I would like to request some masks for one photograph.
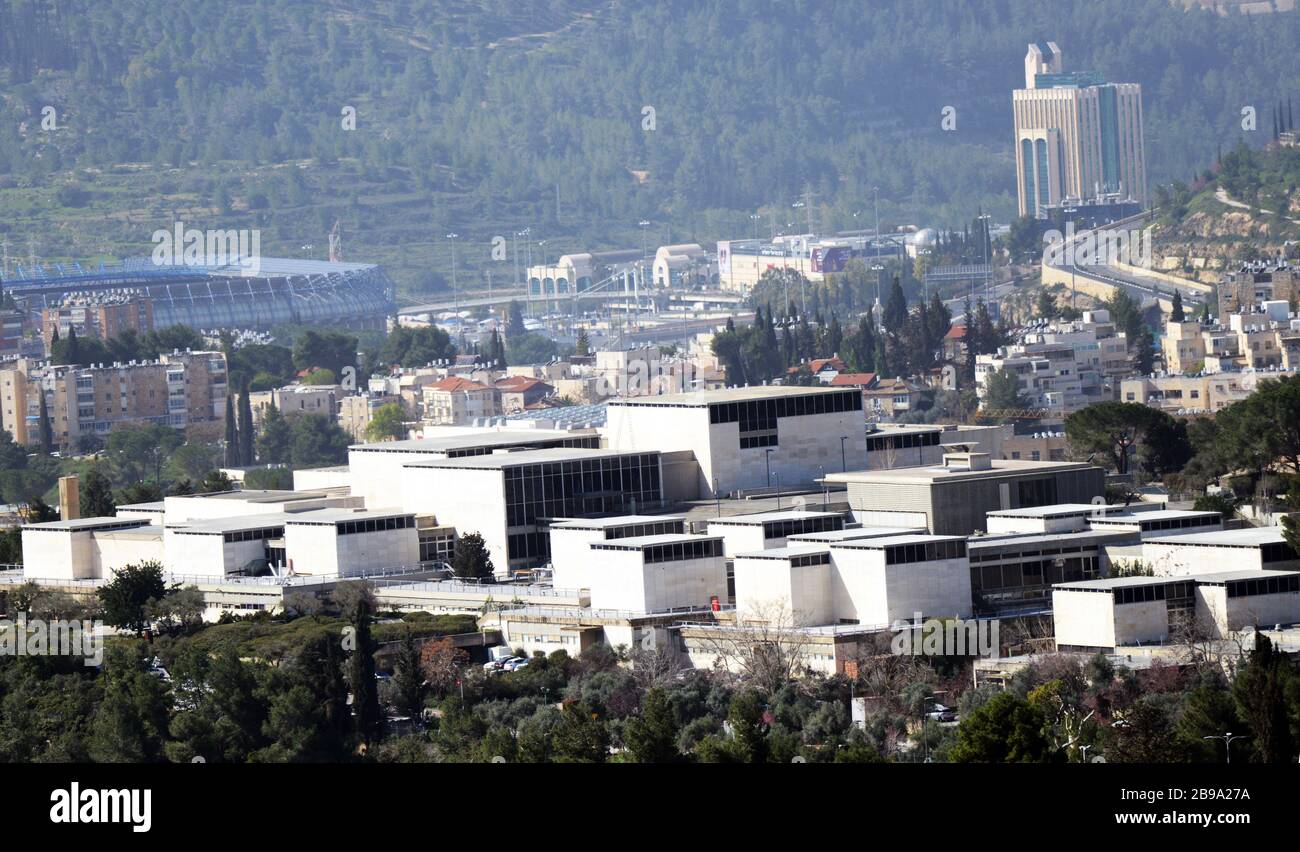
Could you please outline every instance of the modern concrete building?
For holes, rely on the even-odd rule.
[[[1112,651],[1121,647],[1166,643],[1183,635],[1219,639],[1250,626],[1293,624],[1300,619],[1300,573],[1289,571],[1265,571],[1235,570],[1181,578],[1136,576],[1058,584],[1052,593],[1056,643],[1058,651]]]
[[[1137,83],[1105,83],[1098,74],[1064,72],[1061,51],[1054,42],[1030,44],[1025,60],[1025,88],[1013,91],[1012,103],[1014,116],[1019,215],[1045,218],[1048,209],[1068,199],[1085,201],[1108,196],[1145,202],[1146,184],[1141,89]]]
[[[653,448],[661,452],[688,451],[694,455],[697,493],[683,497],[711,497],[743,491],[809,486],[826,471],[860,469],[866,464],[861,394],[854,389],[762,386],[610,400],[605,434],[609,447],[625,452]]]
[[[349,463],[346,469],[352,494],[362,497],[366,505],[407,505],[407,496],[403,492],[402,467],[413,462],[468,457],[498,452],[562,447],[573,448],[600,448],[600,436],[592,429],[564,430],[490,427],[473,429],[442,428],[426,430],[426,438],[356,444],[349,448]]]
[[[833,532],[843,530],[845,525],[845,516],[839,512],[817,511],[797,509],[720,517],[706,521],[709,535],[719,535],[724,539],[727,556],[733,556],[739,553],[765,550],[783,546],[790,537]]]
[[[1087,463],[996,460],[979,453],[947,453],[941,466],[827,474],[828,481],[846,484],[848,501],[857,521],[866,525],[922,526],[936,535],[966,535],[986,528],[986,513],[991,512],[1064,503],[1088,503],[1104,494],[1104,469]]]
[[[567,589],[591,589],[594,576],[602,570],[601,560],[592,556],[590,545],[596,542],[652,536],[681,535],[687,532],[682,516],[664,516],[632,515],[570,520],[558,520],[550,524],[550,539],[552,574],[552,582],[555,587]]]
[[[1249,527],[1241,529],[1200,532],[1191,531],[1171,537],[1166,535],[1144,536],[1141,551],[1141,562],[1158,576],[1191,576],[1222,571],[1226,568],[1262,570],[1300,570],[1300,558],[1286,542],[1279,527]]]
[[[873,538],[855,539],[826,544],[796,544],[736,555],[734,563],[737,616],[741,621],[785,619],[792,626],[855,624],[881,628],[920,617],[967,617],[972,613],[966,543],[962,538],[925,535],[898,535]]]
[[[547,528],[552,519],[635,513],[639,509],[663,508],[662,473],[660,453],[570,448],[551,448],[408,462],[401,469],[403,504],[408,510],[435,515],[440,523],[454,526],[460,535],[475,531],[483,536],[499,577],[506,577],[512,570],[543,566],[551,557]]]

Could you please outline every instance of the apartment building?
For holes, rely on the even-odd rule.
[[[1001,347],[997,353],[978,355],[976,366],[977,394],[982,402],[987,394],[988,376],[1006,369],[1018,378],[1020,395],[1028,407],[1045,410],[1052,416],[1063,417],[1088,405],[1110,398],[1114,379],[1131,371],[1126,338],[1121,334],[1115,334],[1106,311],[1086,312],[1082,321],[1033,326],[1020,332],[1017,342]]]
[[[40,433],[40,402],[43,394],[55,445],[73,447],[84,436],[103,437],[120,423],[154,423],[178,428],[223,417],[227,388],[227,367],[224,353],[202,351],[164,354],[156,361],[121,363],[109,365],[51,365],[19,359],[12,369],[0,370],[0,421],[16,442],[24,444],[38,442]]]
[[[74,331],[79,338],[110,339],[128,330],[143,332],[154,329],[152,300],[135,289],[103,292],[70,293],[58,303],[41,310],[41,333],[46,346],[50,346],[55,333],[65,340]]]
[[[450,377],[425,386],[422,391],[423,419],[427,425],[467,425],[477,418],[493,417],[501,414],[501,393],[497,388],[460,377]]]
[[[1224,316],[1240,312],[1252,312],[1258,310],[1263,303],[1269,301],[1281,301],[1293,306],[1299,294],[1296,269],[1284,259],[1275,261],[1255,261],[1243,263],[1236,269],[1225,272],[1218,285],[1219,315]]]

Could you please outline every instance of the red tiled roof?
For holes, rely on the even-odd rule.
[[[453,392],[464,391],[479,391],[489,389],[485,385],[460,377],[450,377],[427,386],[437,390]]]
[[[507,392],[525,392],[539,386],[550,388],[549,384],[538,379],[530,377],[516,375],[504,378],[496,382],[496,387]]]
[[[966,326],[962,325],[956,325],[951,327],[944,337],[945,340],[952,340],[963,339],[966,334]]]
[[[855,386],[868,387],[875,383],[877,377],[875,373],[871,372],[847,373],[842,372],[832,378],[829,384],[832,386]]]

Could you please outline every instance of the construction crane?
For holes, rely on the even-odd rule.
[[[343,256],[341,244],[341,220],[336,220],[328,236],[328,258],[330,262],[341,262]]]

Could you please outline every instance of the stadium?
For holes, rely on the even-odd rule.
[[[254,275],[234,264],[218,267],[157,265],[145,258],[88,269],[78,264],[19,268],[8,278],[0,272],[0,287],[26,310],[39,310],[59,302],[67,294],[131,288],[151,299],[155,327],[183,324],[198,329],[228,327],[264,330],[287,324],[322,325],[382,329],[395,308],[393,284],[379,266],[371,264],[273,258],[262,258]]]

